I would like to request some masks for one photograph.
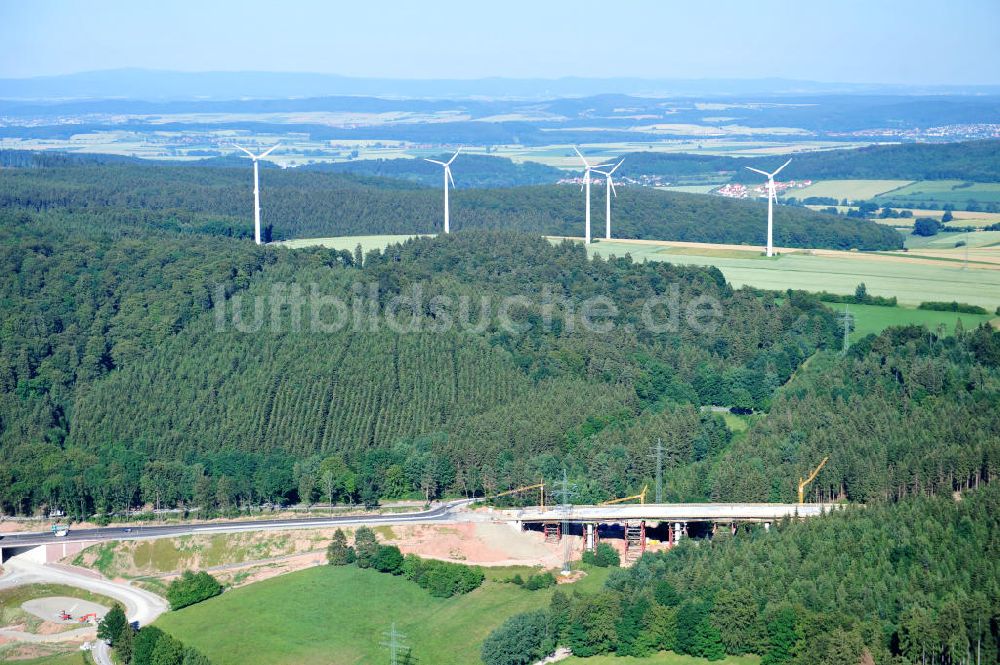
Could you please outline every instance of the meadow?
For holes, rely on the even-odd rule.
[[[914,181],[904,180],[824,180],[788,194],[800,200],[809,197],[831,197],[840,200],[847,199],[856,201],[872,199],[881,194],[895,190],[909,185]]]
[[[463,596],[444,599],[434,598],[417,585],[402,578],[353,567],[319,566],[233,590],[203,603],[161,616],[156,625],[205,653],[214,663],[331,665],[388,662],[388,654],[379,644],[392,624],[405,635],[415,662],[439,665],[460,665],[479,662],[479,649],[484,638],[508,616],[548,605],[552,589],[531,592],[501,580],[518,573],[525,575],[534,569],[524,568],[487,569],[487,580],[481,588]],[[566,592],[599,590],[607,576],[607,569],[591,569],[581,581],[559,587]]]
[[[938,205],[953,204],[958,207],[963,207],[972,199],[980,204],[989,203],[1000,203],[1000,183],[971,183],[958,180],[934,180],[932,181],[918,181],[892,191],[887,191],[874,197],[875,202],[891,202],[897,205],[911,205],[918,207],[933,203]]]

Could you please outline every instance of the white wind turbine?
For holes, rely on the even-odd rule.
[[[606,167],[608,164],[603,164],[593,165],[589,164],[577,147],[573,147],[582,162],[584,166],[584,181],[581,189],[585,189],[586,193],[585,214],[585,243],[590,245],[591,241],[590,188],[590,174],[593,169]]]
[[[617,195],[612,178],[612,174],[620,167],[624,160],[624,158],[608,171],[604,171],[594,168],[592,170],[606,177],[606,240],[611,240],[611,201],[612,193],[616,199]]]
[[[247,154],[253,160],[254,186],[254,233],[255,243],[258,245],[262,244],[261,232],[260,209],[259,184],[259,168],[258,164],[259,160],[265,157],[277,148],[280,143],[273,146],[264,152],[258,155],[253,154],[247,149],[235,144],[230,144]]]
[[[745,168],[767,177],[768,181],[767,187],[768,189],[768,215],[767,238],[766,256],[770,258],[773,254],[772,234],[773,230],[773,205],[776,201],[776,192],[773,178],[793,160],[789,159],[780,167],[771,173],[750,167]]]
[[[451,183],[451,187],[455,186],[450,167],[452,163],[460,153],[460,147],[453,156],[446,162],[430,159],[425,159],[425,161],[443,166],[444,174],[444,233],[448,234],[450,231],[449,206],[449,180]]]

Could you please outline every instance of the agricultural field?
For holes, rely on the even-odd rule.
[[[945,333],[951,334],[959,320],[963,328],[967,330],[996,318],[995,314],[982,315],[925,310],[902,307],[888,307],[852,304],[847,306],[854,322],[854,329],[850,336],[852,342],[872,333],[877,334],[889,326],[914,325],[923,325],[932,331],[942,327]],[[844,304],[827,303],[827,306],[837,311],[842,311],[846,308]]]
[[[715,265],[735,287],[746,285],[773,290],[792,288],[851,295],[860,281],[865,283],[870,294],[889,297],[896,296],[901,305],[914,307],[925,301],[956,301],[983,306],[991,313],[1000,303],[1000,232],[941,233],[930,238],[907,236],[908,252],[861,253],[826,250],[779,250],[779,255],[768,259],[759,248],[749,246],[638,240],[595,241],[588,250],[592,254],[621,256],[627,253],[637,260],[651,260],[694,265]],[[351,236],[288,241],[286,245],[296,247],[316,245],[351,250],[360,242],[366,251],[404,240],[410,236]],[[955,248],[955,243],[963,240],[969,244],[967,269],[964,248]]]
[[[905,180],[826,180],[818,182],[799,190],[794,191],[794,197],[800,200],[809,197],[831,197],[840,200],[847,199],[853,201],[859,201],[872,199],[881,194],[905,187],[913,183],[913,181]]]
[[[993,260],[1000,257],[1000,247],[971,249],[969,267],[964,269],[964,250],[954,248],[955,239],[948,234],[952,249],[942,248],[922,256],[899,252],[866,253],[825,250],[779,250],[779,256],[767,259],[758,247],[651,241],[603,241],[592,244],[588,250],[594,254],[622,256],[627,253],[637,260],[666,261],[681,264],[717,266],[734,286],[748,285],[773,290],[792,288],[843,294],[852,294],[859,283],[864,282],[870,294],[882,296],[896,296],[900,304],[914,306],[924,301],[958,301],[982,306],[992,313],[1000,303],[1000,270]],[[982,232],[984,242],[991,238]]]
[[[379,644],[392,623],[407,637],[415,662],[439,665],[463,665],[479,661],[479,648],[486,636],[508,616],[548,605],[552,589],[530,592],[502,580],[518,573],[525,575],[533,571],[527,568],[487,569],[487,580],[481,588],[463,596],[444,599],[434,598],[417,585],[402,578],[353,567],[335,567],[323,565],[237,589],[197,605],[160,616],[155,625],[204,652],[213,662],[252,665],[340,665],[387,661],[387,654]],[[608,570],[592,569],[581,581],[560,587],[565,591],[594,591],[602,587]]]
[[[363,253],[376,249],[380,250],[391,244],[400,243],[418,235],[372,235],[370,236],[351,236],[305,239],[299,239],[284,241],[275,244],[295,249],[314,246],[319,246],[333,249],[354,251],[359,243],[362,247]],[[434,234],[426,234],[430,236]]]
[[[980,204],[1000,203],[1000,183],[974,183],[957,180],[936,180],[934,181],[918,181],[892,191],[887,191],[871,198],[876,202],[891,202],[898,206],[906,206],[923,207],[929,204],[935,204],[939,206],[950,203],[958,207],[965,207],[969,201],[975,201]]]

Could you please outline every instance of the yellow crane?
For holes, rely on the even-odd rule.
[[[534,489],[540,489],[540,507],[545,508],[545,483],[541,483],[520,487],[496,494],[492,498],[497,498],[514,494]]]
[[[648,485],[646,485],[639,494],[607,501],[601,503],[600,505],[609,505],[616,504],[637,499],[639,500],[641,504],[645,504],[645,498],[648,491]]]
[[[804,504],[804,488],[812,482],[829,459],[829,457],[825,457],[806,479],[800,478],[798,486],[798,504]]]

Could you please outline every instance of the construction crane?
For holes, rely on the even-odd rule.
[[[539,483],[531,485],[520,487],[496,494],[492,498],[494,499],[505,496],[516,494],[525,491],[536,489],[540,489],[540,507],[544,509],[545,505],[545,483]]]
[[[648,491],[648,485],[646,485],[639,494],[607,501],[602,502],[600,505],[609,505],[621,503],[637,499],[639,500],[641,504],[645,504],[645,498]]]
[[[820,463],[804,481],[801,477],[798,486],[798,504],[804,504],[804,488],[812,482],[829,459],[829,457],[825,457]]]

